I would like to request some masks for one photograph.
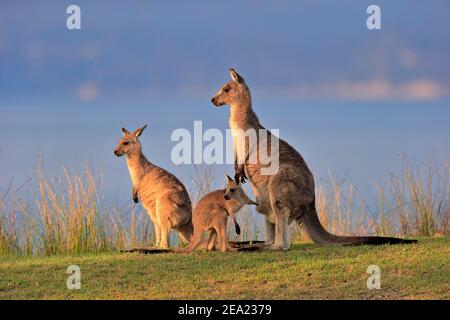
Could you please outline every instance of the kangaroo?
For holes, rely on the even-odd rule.
[[[126,155],[127,164],[132,182],[132,195],[134,202],[138,203],[139,199],[148,213],[155,226],[156,238],[156,247],[167,249],[169,248],[169,237],[172,229],[176,231],[184,242],[189,242],[193,233],[192,218],[192,210],[190,198],[185,187],[175,176],[163,169],[149,162],[142,152],[141,144],[138,138],[147,126],[147,124],[131,133],[123,127],[122,129],[123,135],[113,153],[119,157]]]
[[[193,216],[194,234],[190,243],[184,252],[189,253],[196,249],[202,241],[202,235],[205,231],[209,231],[207,242],[207,250],[211,251],[215,248],[216,237],[217,237],[219,249],[223,252],[229,249],[226,233],[228,215],[232,218],[238,235],[240,231],[235,215],[245,204],[252,204],[256,205],[257,203],[248,198],[244,191],[235,180],[226,175],[227,184],[225,189],[213,191],[205,195],[199,202],[197,206],[194,210]]]
[[[221,88],[211,100],[216,107],[226,105],[230,106],[229,124],[231,129],[234,142],[234,156],[235,179],[242,182],[249,181],[258,202],[257,211],[265,216],[266,223],[267,243],[272,250],[288,250],[290,246],[290,240],[288,236],[288,225],[294,220],[301,225],[304,230],[313,241],[320,244],[338,244],[345,245],[413,243],[418,241],[376,236],[370,237],[340,236],[331,234],[324,229],[318,218],[315,205],[315,187],[313,175],[301,155],[285,141],[273,135],[261,125],[257,116],[252,108],[251,93],[243,78],[234,69],[230,68],[231,81],[225,84]],[[272,139],[276,139],[278,149],[273,151],[278,153],[278,170],[272,174],[262,174],[262,169],[266,167],[254,153],[264,149],[272,156],[271,151]],[[249,130],[256,132],[256,147],[250,149],[249,140],[237,134],[239,132],[245,132]],[[245,150],[243,154],[236,151],[240,144],[244,144]],[[249,161],[249,159],[256,159],[256,161]]]

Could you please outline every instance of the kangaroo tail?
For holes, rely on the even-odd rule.
[[[189,244],[182,252],[186,253],[190,253],[196,249],[200,244],[202,241],[202,233],[204,232],[198,231],[200,232],[194,231],[194,233],[191,239]]]
[[[392,237],[370,236],[338,236],[330,233],[324,229],[319,220],[316,210],[314,200],[310,206],[297,220],[311,240],[317,243],[322,244],[352,245],[374,245],[391,244],[389,245],[398,244],[409,244],[418,242],[417,240],[401,239]]]
[[[188,243],[190,242],[192,237],[193,237],[194,229],[192,222],[192,219],[190,218],[187,223],[177,229],[177,231],[184,242]]]

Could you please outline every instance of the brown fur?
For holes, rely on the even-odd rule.
[[[393,238],[371,237],[352,237],[336,236],[329,233],[322,227],[318,219],[315,207],[315,188],[313,175],[301,155],[285,141],[273,135],[261,125],[258,118],[253,110],[250,91],[242,77],[234,70],[230,68],[231,81],[225,84],[212,99],[212,103],[217,106],[230,105],[230,111],[229,123],[234,139],[236,180],[244,181],[248,178],[258,203],[257,211],[266,216],[267,243],[272,244],[270,248],[276,250],[288,250],[290,246],[290,238],[288,234],[288,224],[295,220],[302,225],[312,240],[318,243],[343,244],[386,243],[397,243],[401,241],[405,242],[410,241]],[[271,139],[278,139],[279,151],[279,168],[277,172],[271,175],[261,175],[261,169],[268,166],[260,163],[251,163],[247,160],[251,157],[253,152],[263,151],[271,155]],[[245,130],[252,129],[256,130],[258,142],[257,149],[249,150],[248,140],[238,139],[234,132],[239,129]],[[238,143],[245,143],[245,159],[239,159],[236,151]],[[267,143],[263,145],[260,136],[260,129],[267,133]]]
[[[141,201],[143,206],[147,211],[155,226],[156,236],[156,247],[169,248],[169,236],[172,229],[178,233],[183,241],[189,242],[193,232],[193,228],[191,219],[192,215],[192,210],[190,198],[185,187],[175,176],[163,169],[149,162],[142,152],[142,148],[138,138],[146,127],[146,125],[132,133],[122,128],[123,136],[119,141],[114,153],[119,157],[125,155],[133,187],[132,195],[135,202]]]
[[[194,210],[193,216],[194,234],[190,243],[184,252],[189,253],[196,249],[202,243],[202,236],[205,231],[209,232],[207,240],[207,249],[210,251],[214,249],[217,237],[218,247],[220,251],[225,251],[229,249],[226,232],[228,217],[229,215],[237,226],[235,215],[245,204],[257,204],[248,197],[240,186],[231,178],[227,174],[227,184],[225,189],[213,191],[205,195],[199,202],[197,206]]]

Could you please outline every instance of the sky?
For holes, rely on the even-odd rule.
[[[280,135],[301,153],[311,168],[318,183],[327,179],[330,172],[339,177],[348,175],[364,190],[377,183],[390,171],[398,171],[402,153],[421,162],[429,159],[435,151],[439,157],[448,159],[450,143],[450,4],[447,0],[349,1],[188,1],[17,1],[0,1],[0,191],[5,190],[12,178],[17,186],[33,175],[41,158],[48,176],[61,176],[63,164],[77,171],[86,163],[102,171],[106,196],[129,201],[131,185],[124,159],[114,158],[113,151],[123,127],[133,130],[144,124],[150,125],[141,138],[144,152],[151,161],[173,172],[189,185],[192,168],[187,165],[176,166],[170,159],[171,151],[175,144],[170,138],[174,129],[185,128],[193,132],[194,121],[202,121],[204,129],[217,128],[223,131],[227,128],[228,107],[214,108],[209,100],[224,82],[229,81],[228,68],[233,67],[244,77],[252,92],[254,108],[265,128],[279,129]],[[81,30],[67,30],[66,7],[76,3],[81,9]],[[381,30],[367,30],[367,8],[371,3],[381,7]],[[215,167],[217,188],[223,186],[223,171],[232,172],[232,165]]]

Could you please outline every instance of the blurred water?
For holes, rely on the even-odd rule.
[[[103,173],[106,198],[111,199],[119,196],[120,202],[130,198],[131,184],[125,160],[114,156],[113,151],[123,126],[132,131],[146,122],[149,126],[141,137],[144,152],[148,159],[176,174],[189,186],[192,169],[189,165],[175,166],[170,159],[171,150],[176,143],[170,140],[172,131],[178,128],[186,128],[193,134],[194,121],[203,120],[203,129],[216,128],[226,132],[228,108],[214,108],[209,102],[209,98],[205,95],[187,99],[172,98],[162,99],[149,98],[137,99],[120,99],[80,103],[62,98],[3,102],[1,109],[0,126],[0,190],[4,190],[11,179],[18,185],[34,175],[34,166],[42,156],[45,170],[50,177],[62,175],[62,166],[66,165],[75,172],[81,170],[86,163]],[[398,171],[402,152],[418,161],[426,161],[435,151],[440,158],[448,157],[450,142],[450,109],[447,102],[359,102],[347,103],[302,101],[254,98],[254,107],[263,125],[270,129],[276,128],[280,130],[280,135],[302,154],[311,168],[318,183],[331,172],[339,177],[348,174],[361,190],[365,190],[387,174],[388,170]],[[216,187],[223,186],[223,171],[232,172],[232,165],[216,165]]]

